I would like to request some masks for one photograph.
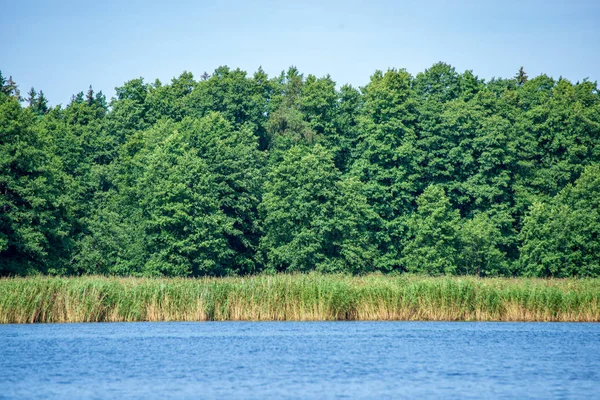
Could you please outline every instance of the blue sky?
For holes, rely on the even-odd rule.
[[[252,73],[260,66],[272,76],[294,64],[306,75],[310,73],[320,76],[329,73],[338,84],[365,85],[376,69],[405,68],[414,75],[438,61],[449,62],[461,72],[469,68],[482,78],[513,76],[522,64],[530,76],[546,73],[556,78],[562,76],[574,81],[585,79],[600,81],[600,0],[484,0],[360,1],[356,0],[284,1],[151,1],[44,1],[20,0],[2,4],[0,68],[4,75],[12,75],[24,94],[31,86],[42,89],[53,105],[67,103],[73,93],[86,90],[90,85],[111,97],[115,87],[130,79],[142,76],[151,83],[156,77],[166,82],[186,69],[198,77],[205,71],[211,72],[220,65],[240,68]]]

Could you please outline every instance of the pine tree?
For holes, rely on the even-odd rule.
[[[41,114],[39,115],[44,114],[48,112],[48,101],[44,94],[42,90],[38,93],[38,96],[35,103],[35,109],[36,113]]]
[[[9,76],[7,87],[7,93],[9,96],[14,98],[21,102],[22,98],[20,94],[20,89],[19,91],[18,86],[13,79],[12,76]]]
[[[8,91],[7,82],[3,75],[1,69],[0,71],[0,93],[2,93],[8,95]]]
[[[515,80],[516,80],[518,85],[521,86],[527,82],[528,81],[528,77],[522,66],[521,66],[518,73],[515,76]]]
[[[90,85],[88,90],[86,94],[86,101],[88,105],[92,105],[94,101],[94,92],[91,85]]]
[[[37,92],[32,86],[28,93],[28,97],[25,99],[28,104],[29,107],[33,109],[35,106],[37,99]]]

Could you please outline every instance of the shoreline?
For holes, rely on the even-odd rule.
[[[451,277],[428,277],[409,275],[369,275],[365,276],[327,275],[313,273],[290,275],[286,274],[217,278],[145,278],[100,276],[8,278],[0,278],[0,323],[131,322],[204,321],[445,321],[534,322],[600,322],[600,279],[480,278],[467,276]]]

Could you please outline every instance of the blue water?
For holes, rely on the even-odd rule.
[[[0,325],[0,397],[5,398],[256,398],[541,398],[600,398],[600,324],[542,323],[466,323],[398,322],[266,323],[220,322],[216,323],[128,323]]]

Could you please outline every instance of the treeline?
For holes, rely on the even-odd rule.
[[[403,70],[377,71],[364,88],[340,87],[329,77],[304,76],[295,67],[271,79],[260,69],[253,75],[223,67],[197,81],[187,71],[167,84],[134,79],[117,88],[113,100],[91,90],[75,95],[66,107],[51,107],[43,94],[32,88],[24,98],[13,81],[0,75],[0,275],[55,274],[88,274],[192,276],[244,275],[267,271],[374,272],[558,277],[600,276],[600,96],[595,82],[586,81],[575,83],[542,75],[530,80],[522,68],[513,78],[484,81],[468,70],[462,74],[443,62],[413,76]]]

